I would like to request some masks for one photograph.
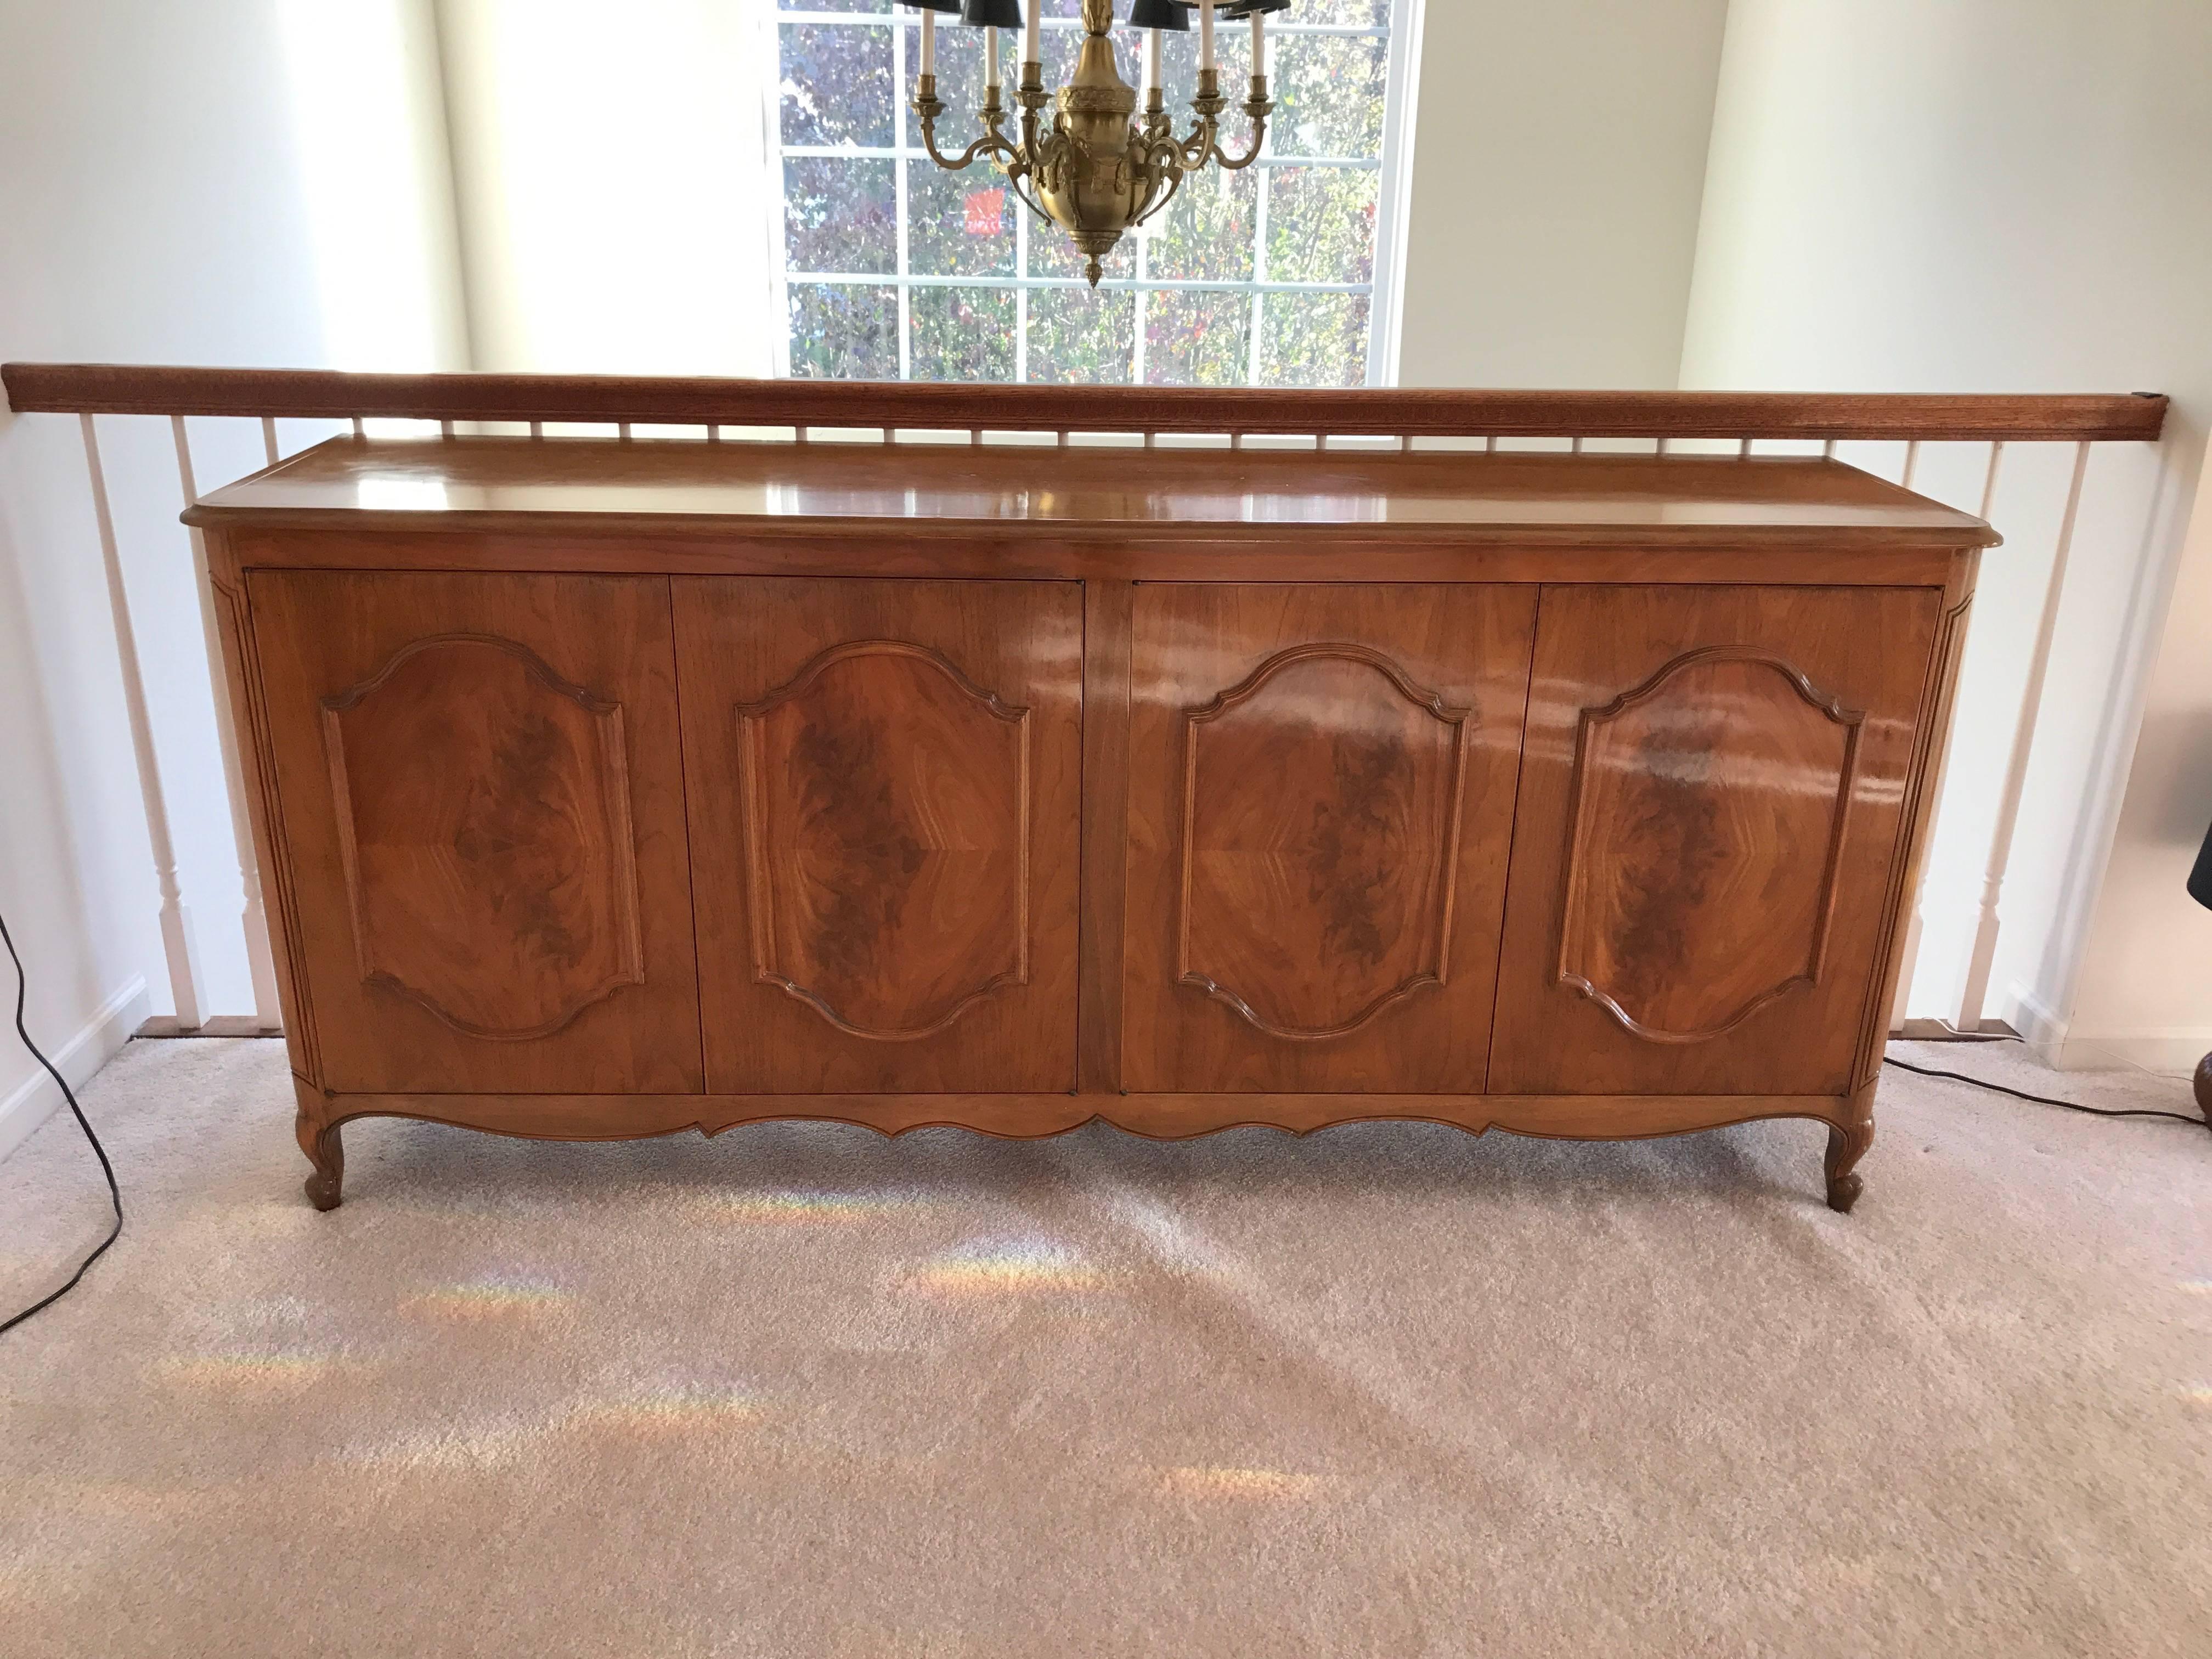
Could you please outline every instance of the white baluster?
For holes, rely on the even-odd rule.
[[[105,568],[127,716],[161,899],[159,924],[176,1019],[180,1030],[196,1030],[204,1023],[205,1000],[189,909],[182,902],[170,828],[161,781],[141,670],[93,416],[88,413],[80,416],[98,532]]]
[[[241,919],[252,985],[255,1015],[262,1029],[272,1031],[281,1029],[281,1010],[260,877],[247,807],[240,747],[223,666],[224,659],[204,537],[196,526],[190,532],[208,662],[214,681],[216,724],[232,817],[243,900]],[[181,487],[187,507],[198,501],[184,416],[171,416]]]
[[[1890,1023],[1892,1034],[1903,1030],[1925,928],[1927,857],[1938,846],[1942,794],[1948,771],[1949,749],[1948,743],[1936,771],[1924,786],[1935,793],[1923,843],[1926,848],[1919,887],[1908,914]],[[2005,446],[2001,441],[1992,445],[1981,503],[1981,514],[1986,520],[1992,511]],[[1916,478],[1922,454],[1921,441],[1908,441],[1900,482],[1904,488],[1911,489]]]
[[[1999,906],[2033,750],[2034,731],[2042,700],[2090,453],[2089,443],[2077,444],[2075,460],[2025,687],[2016,720],[2013,744],[1994,833],[1973,948],[1955,1024],[1960,1030],[1971,1032],[1980,1029],[2000,931]]]
[[[281,459],[275,419],[268,416],[260,419],[267,465],[275,466]]]

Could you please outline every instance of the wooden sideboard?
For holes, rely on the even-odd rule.
[[[205,532],[272,916],[311,1200],[339,1202],[343,1123],[390,1114],[539,1137],[611,1139],[788,1117],[1048,1135],[1097,1118],[1152,1137],[1393,1117],[1577,1139],[1666,1134],[1781,1115],[1826,1123],[1828,1203],[1856,1200],[1897,960],[1985,524],[1832,461],[1791,459],[548,440],[333,441],[212,495],[185,515]]]

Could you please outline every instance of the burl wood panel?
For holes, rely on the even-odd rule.
[[[326,1088],[346,1091],[545,1089],[646,1093],[702,1084],[667,583],[654,578],[255,574],[248,580],[278,797],[295,873],[292,890]]]
[[[1942,602],[1940,589],[1546,588],[1540,617],[1490,1085],[1498,1092],[1846,1094],[1868,998],[1875,994],[1884,909]]]
[[[708,1073],[716,1090],[1023,1091],[1073,1088],[1083,625],[1081,590],[1069,584],[848,582],[735,579],[678,581],[677,593]]]
[[[1135,1090],[1471,1091],[1485,1077],[1494,965],[1534,613],[1534,591],[1527,587],[1152,586],[1139,587],[1134,611],[1124,1086]]]
[[[361,978],[413,999],[459,1032],[491,1040],[518,1041],[548,1036],[618,988],[645,980],[622,706],[565,681],[531,649],[500,636],[455,633],[420,640],[400,650],[369,680],[323,699],[325,743]]]

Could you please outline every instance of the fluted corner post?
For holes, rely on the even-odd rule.
[[[222,672],[223,654],[208,553],[204,532],[193,526],[190,534],[207,658],[214,684],[214,712],[243,896],[240,920],[247,954],[257,1023],[266,1032],[282,1029],[281,1006],[260,875],[247,804],[242,761],[234,719]],[[187,508],[198,501],[184,416],[171,416],[171,422],[181,487]]]
[[[206,1000],[190,912],[182,901],[170,826],[150,724],[143,675],[93,414],[79,415],[98,536],[102,554],[126,714],[160,896],[159,926],[175,1018],[179,1030],[194,1030],[204,1024]]]

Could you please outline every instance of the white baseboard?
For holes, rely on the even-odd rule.
[[[2212,1053],[2212,1028],[2171,1028],[2114,1032],[2086,1031],[2077,1028],[2071,1030],[2056,1054],[2056,1066],[2063,1071],[2111,1070],[2124,1065],[2169,1075],[2191,1076],[2207,1053]]]
[[[2012,1005],[2007,1022],[2030,1044],[2062,1046],[2069,1036],[2069,1023],[2030,988],[2013,981],[2006,988]]]
[[[90,1022],[47,1054],[72,1090],[80,1090],[129,1040],[150,1013],[148,985],[143,976],[135,976],[108,998]],[[0,1160],[9,1156],[64,1104],[62,1093],[46,1072],[33,1062],[33,1076],[0,1102]],[[20,1043],[11,1028],[0,1032],[5,1042],[21,1051]]]

